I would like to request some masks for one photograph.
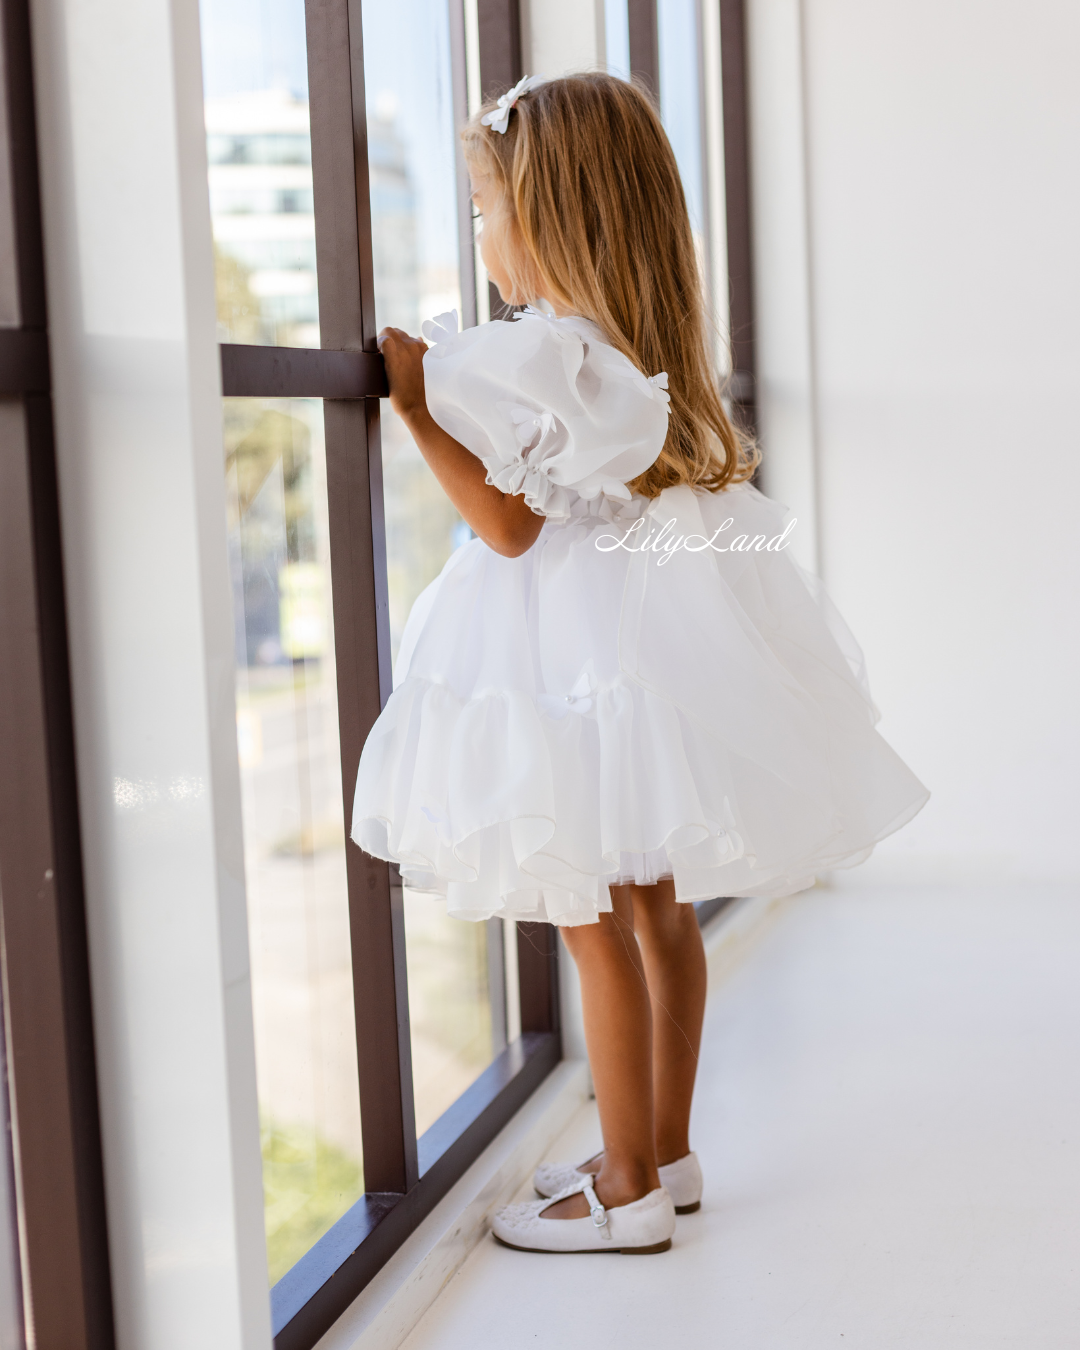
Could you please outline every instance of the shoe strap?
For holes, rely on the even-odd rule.
[[[591,1217],[594,1225],[600,1232],[600,1238],[610,1240],[611,1236],[605,1209],[599,1200],[593,1187],[589,1181],[580,1188],[590,1206]]]

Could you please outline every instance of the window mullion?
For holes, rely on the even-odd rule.
[[[477,0],[479,40],[479,70],[482,99],[487,99],[500,95],[517,83],[523,76],[520,0]],[[492,318],[507,318],[515,309],[503,301],[494,282],[488,281],[488,311]]]
[[[522,76],[522,53],[520,0],[477,0],[480,71],[482,97],[486,99],[501,94],[514,85]]]
[[[375,325],[360,0],[307,0],[306,12],[320,328],[324,348],[375,351]],[[347,822],[363,744],[391,689],[390,652],[378,399],[326,400],[324,418],[342,777]],[[418,1179],[401,889],[387,864],[350,845],[346,849],[365,1185],[367,1192],[408,1192]]]
[[[657,7],[657,0],[627,0],[630,62],[632,76],[643,83],[659,106],[659,45]]]
[[[559,986],[558,981],[558,943],[556,926],[547,923],[519,921],[516,926],[517,936],[518,975],[522,1034],[547,1033],[560,1034]]]

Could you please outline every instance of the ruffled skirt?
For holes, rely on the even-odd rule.
[[[367,740],[359,770],[351,835],[361,849],[399,864],[406,886],[443,896],[454,916],[477,921],[495,915],[568,924],[591,922],[611,908],[610,885],[672,877],[679,901],[738,895],[779,896],[807,888],[821,872],[864,861],[877,841],[905,824],[929,794],[879,735],[859,649],[815,578],[801,570],[785,548],[783,510],[745,485],[716,495],[671,488],[652,503],[637,498],[614,524],[589,517],[545,526],[533,547],[518,559],[501,558],[477,539],[457,551],[414,607],[405,630],[392,695]]]

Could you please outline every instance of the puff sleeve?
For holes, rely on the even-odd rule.
[[[425,324],[424,337],[433,343],[424,357],[427,404],[436,423],[483,461],[489,482],[507,494],[522,494],[532,511],[558,521],[588,513],[612,520],[631,495],[626,484],[654,464],[666,440],[669,402],[664,373],[647,379],[626,357],[602,340],[596,327],[581,318],[556,319],[529,310],[512,321],[495,321],[458,333],[456,313]]]

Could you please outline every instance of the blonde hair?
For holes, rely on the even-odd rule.
[[[671,401],[668,435],[658,460],[628,486],[649,498],[678,483],[714,492],[751,477],[760,456],[751,440],[728,419],[712,360],[704,296],[685,198],[674,155],[654,107],[646,95],[631,83],[598,72],[551,80],[517,101],[504,135],[482,125],[480,118],[497,105],[491,100],[472,117],[462,132],[467,161],[495,190],[484,198],[489,217],[493,207],[510,233],[518,258],[505,258],[517,302],[540,297],[593,321],[611,343],[648,377],[666,370]]]

